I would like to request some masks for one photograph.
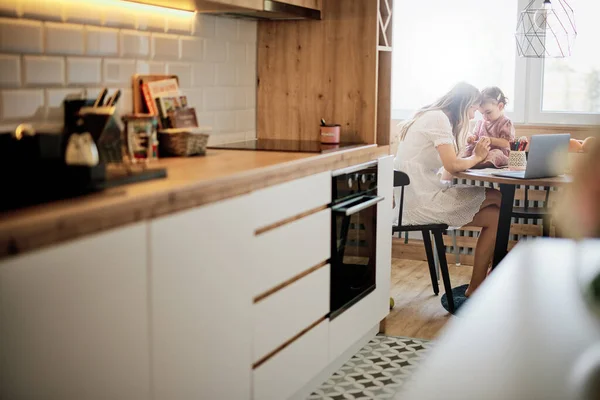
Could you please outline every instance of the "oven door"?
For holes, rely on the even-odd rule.
[[[331,306],[330,319],[333,319],[374,290],[376,279],[376,244],[377,204],[384,198],[370,195],[360,195],[353,198],[332,206],[332,240],[331,263]]]

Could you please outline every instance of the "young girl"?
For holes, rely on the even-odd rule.
[[[494,167],[499,168],[507,165],[510,147],[509,142],[513,140],[515,135],[514,128],[511,120],[504,115],[504,110],[507,103],[507,99],[502,91],[497,87],[490,87],[482,90],[482,104],[479,110],[483,116],[483,120],[477,122],[473,134],[467,137],[467,146],[465,150],[465,156],[468,157],[472,155],[476,144],[482,137],[488,137],[490,140],[490,150],[487,156],[482,162],[474,167],[479,168]]]

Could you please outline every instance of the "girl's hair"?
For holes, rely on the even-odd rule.
[[[465,82],[460,82],[453,87],[449,92],[440,98],[434,103],[424,107],[417,112],[411,120],[404,124],[400,132],[400,141],[404,140],[408,131],[415,121],[428,111],[437,110],[444,111],[449,117],[452,127],[452,131],[457,143],[462,143],[469,130],[469,122],[468,111],[471,106],[480,105],[482,99],[481,94],[477,88]]]
[[[501,103],[505,105],[508,103],[508,98],[504,94],[500,88],[493,86],[495,87],[488,87],[484,88],[481,92],[482,98],[482,103],[486,103],[490,102],[494,104],[498,104]]]

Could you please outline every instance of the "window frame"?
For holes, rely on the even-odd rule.
[[[507,112],[507,116],[516,124],[527,125],[559,125],[582,126],[600,126],[600,113],[546,112],[542,110],[544,71],[544,59],[524,58],[518,56],[515,44],[515,73],[514,88],[515,98],[511,99],[514,105],[514,111]],[[399,120],[409,119],[416,110],[392,109],[392,119]],[[518,17],[520,13],[528,4],[531,0],[519,0],[516,12]]]

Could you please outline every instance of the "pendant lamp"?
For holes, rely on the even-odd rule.
[[[573,9],[569,5],[566,0],[531,0],[525,9],[520,13],[515,37],[519,56],[531,58],[564,58],[570,56],[577,33]]]

